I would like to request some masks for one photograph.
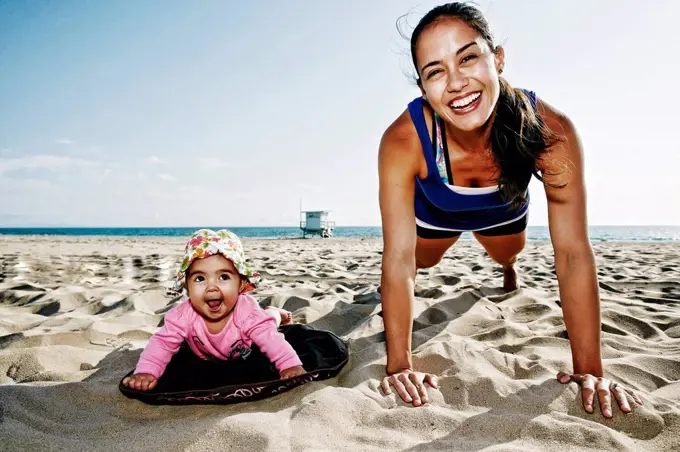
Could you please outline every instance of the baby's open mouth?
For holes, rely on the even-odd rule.
[[[209,301],[205,301],[208,306],[208,307],[211,312],[217,312],[219,311],[222,304],[222,300],[211,300]]]

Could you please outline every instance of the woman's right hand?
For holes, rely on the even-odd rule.
[[[150,390],[154,388],[157,383],[157,379],[153,375],[144,373],[140,373],[124,379],[122,383],[126,386],[132,389],[144,391]]]
[[[438,387],[437,383],[437,379],[435,375],[419,372],[415,372],[410,369],[404,369],[382,379],[381,388],[385,394],[392,394],[391,386],[393,386],[404,402],[411,403],[417,407],[428,403],[428,398],[425,383],[436,389]]]

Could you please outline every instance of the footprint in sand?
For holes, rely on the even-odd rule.
[[[450,286],[455,286],[461,282],[461,278],[456,276],[448,275],[438,275],[430,278],[431,284]]]

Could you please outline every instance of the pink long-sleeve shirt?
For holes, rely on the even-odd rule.
[[[233,349],[237,350],[234,357],[239,356],[238,347],[243,346],[250,348],[254,342],[271,361],[279,371],[302,365],[297,353],[278,330],[276,320],[262,309],[254,298],[246,294],[240,294],[230,318],[221,332],[213,334],[208,331],[205,321],[193,308],[189,299],[167,312],[164,319],[164,325],[151,337],[138,362],[135,373],[148,373],[159,379],[171,358],[185,340],[193,352],[204,360],[211,356],[221,359],[229,359],[229,354]]]

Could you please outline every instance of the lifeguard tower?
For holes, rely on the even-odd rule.
[[[328,218],[330,211],[300,211],[300,228],[303,232],[303,238],[306,238],[306,235],[313,235],[317,234],[321,236],[321,238],[332,238],[335,227],[335,222],[328,220]]]

